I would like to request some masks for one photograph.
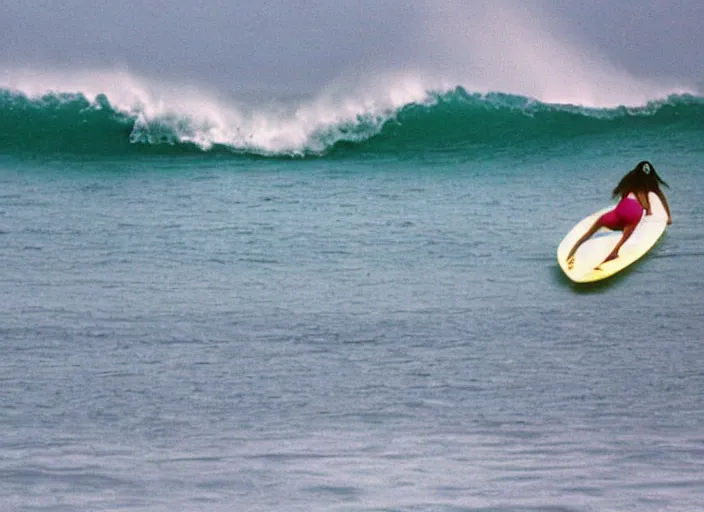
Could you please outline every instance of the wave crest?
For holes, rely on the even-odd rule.
[[[0,151],[7,153],[23,152],[86,153],[126,153],[222,152],[276,157],[339,154],[351,151],[420,151],[430,148],[452,150],[473,147],[503,147],[523,142],[564,140],[568,138],[665,126],[671,129],[702,130],[704,99],[690,95],[674,95],[636,107],[621,107],[604,109],[543,103],[526,97],[501,93],[471,93],[460,87],[442,91],[428,91],[417,82],[406,81],[382,94],[327,95],[320,99],[286,104],[241,106],[229,101],[217,101],[202,95],[176,93],[155,98],[142,90],[130,97],[102,91],[92,96],[87,92],[47,92],[33,96],[16,90],[0,89]]]

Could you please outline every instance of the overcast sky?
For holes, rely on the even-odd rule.
[[[645,79],[696,85],[701,89],[704,82],[704,0],[528,0],[518,1],[428,0],[207,0],[21,0],[0,0],[0,65],[5,71],[20,67],[50,70],[70,70],[122,66],[139,75],[207,84],[229,91],[262,89],[295,93],[317,90],[344,73],[363,73],[368,69],[401,69],[413,66],[449,70],[462,68],[462,75],[490,73],[493,66],[521,72],[544,64],[543,59],[553,60],[568,73],[573,60],[589,60],[584,72],[602,65]],[[502,10],[511,10],[511,17],[503,18]],[[544,53],[539,47],[550,46],[552,50]],[[530,35],[532,43],[523,44]]]

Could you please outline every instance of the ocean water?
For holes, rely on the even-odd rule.
[[[376,108],[325,115],[314,109],[242,114],[241,123],[162,110],[118,108],[116,99],[73,91],[33,96],[7,88],[0,99],[0,511],[391,511],[498,512],[695,511],[704,509],[704,178],[704,99],[675,95],[639,107],[597,108],[548,104],[509,94],[476,95],[461,89]],[[641,159],[649,159],[667,182],[674,223],[647,257],[611,280],[592,286],[574,286],[561,274],[554,255],[559,241],[579,219],[607,204],[616,181]]]

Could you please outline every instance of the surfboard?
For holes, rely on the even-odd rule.
[[[651,192],[649,198],[651,209],[651,215],[644,214],[631,236],[624,244],[619,251],[619,256],[615,259],[599,265],[609,254],[621,237],[623,232],[602,228],[576,251],[574,267],[570,269],[567,263],[567,255],[576,242],[592,225],[600,216],[616,207],[614,206],[604,208],[586,217],[570,230],[560,243],[557,250],[557,260],[564,273],[573,281],[577,283],[588,283],[602,280],[612,276],[638,260],[653,247],[663,234],[667,226],[667,213],[662,203],[656,194]]]

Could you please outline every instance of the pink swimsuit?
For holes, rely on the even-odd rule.
[[[601,223],[608,228],[614,230],[622,230],[625,226],[636,225],[640,222],[644,210],[638,200],[629,195],[623,198],[614,209],[602,215],[600,219]]]

